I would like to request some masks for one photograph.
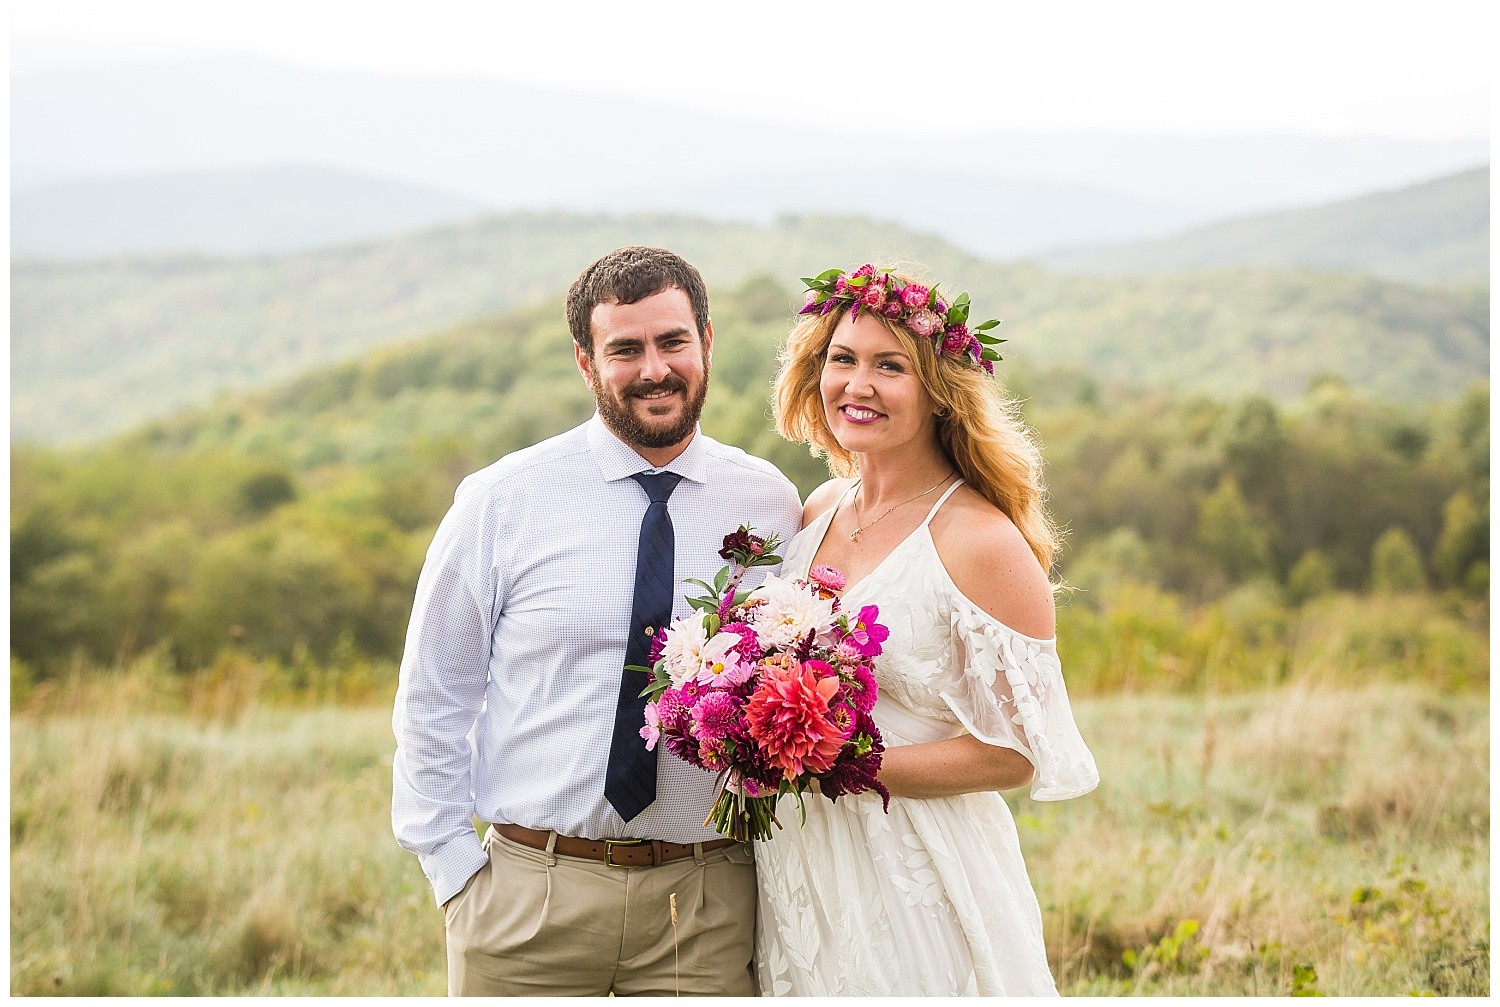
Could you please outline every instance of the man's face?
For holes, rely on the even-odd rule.
[[[602,420],[618,437],[654,464],[664,464],[677,454],[693,434],[706,396],[713,332],[710,323],[702,340],[698,335],[690,302],[683,290],[671,286],[632,304],[606,303],[595,306],[591,315],[592,357],[575,344],[576,363],[594,394]]]

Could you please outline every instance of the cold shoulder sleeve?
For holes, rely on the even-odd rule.
[[[1029,796],[1038,801],[1064,800],[1088,794],[1100,782],[1095,762],[1076,725],[1065,688],[1054,643],[1023,636],[998,621],[964,597],[954,597],[950,621],[962,671],[940,695],[968,732],[985,743],[1021,752],[1035,767]]]

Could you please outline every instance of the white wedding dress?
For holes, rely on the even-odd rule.
[[[760,993],[767,996],[1056,995],[1043,944],[1040,910],[1022,859],[1015,822],[1001,793],[989,792],[934,799],[892,798],[887,815],[877,793],[841,797],[837,802],[807,794],[805,824],[792,797],[783,798],[776,811],[783,827],[755,847],[759,889],[756,964]],[[1021,751],[1033,764],[1032,800],[1061,800],[1087,794],[1099,781],[1094,761],[1077,730],[1063,684],[1054,641],[1029,638],[998,622],[960,593],[941,562],[927,524],[958,484],[935,503],[927,518],[866,577],[845,590],[840,606],[848,612],[873,603],[891,633],[874,665],[880,693],[873,713],[888,748],[970,734],[986,743]],[[838,507],[833,507],[797,535],[786,549],[783,577],[804,577]]]

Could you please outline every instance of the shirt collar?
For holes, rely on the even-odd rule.
[[[706,451],[703,438],[697,429],[686,447],[675,459],[658,469],[617,437],[604,423],[596,411],[587,425],[587,442],[606,482],[613,482],[641,472],[656,471],[671,471],[690,481],[701,483],[706,482]]]

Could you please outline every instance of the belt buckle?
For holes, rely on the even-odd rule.
[[[630,847],[645,845],[649,841],[638,839],[620,840],[606,839],[605,844],[605,854],[604,861],[609,868],[629,869],[632,865],[614,863],[612,859],[612,851],[615,846]]]

